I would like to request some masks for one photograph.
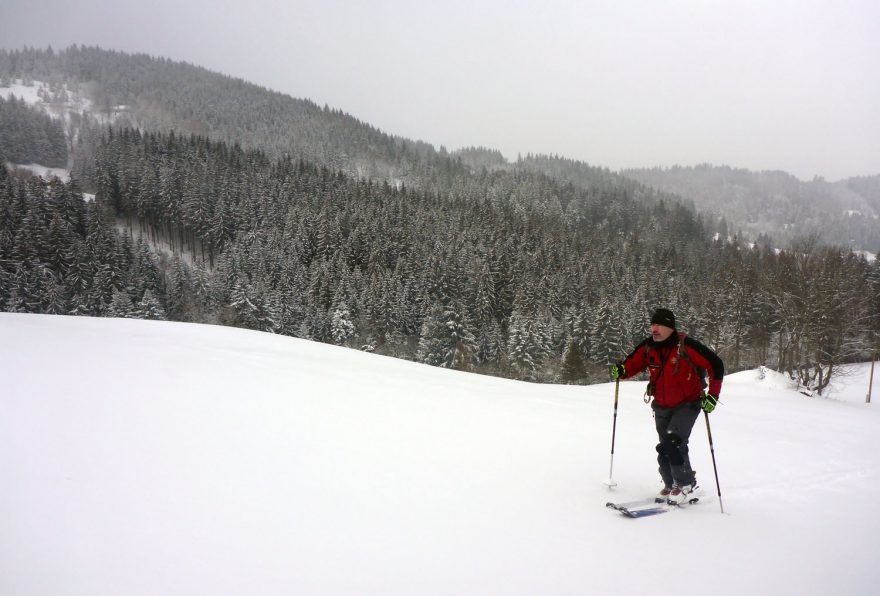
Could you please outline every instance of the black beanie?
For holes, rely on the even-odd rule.
[[[675,329],[676,325],[675,321],[675,317],[672,311],[663,308],[659,308],[654,313],[651,319],[651,324],[658,324]]]

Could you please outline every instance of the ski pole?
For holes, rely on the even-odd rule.
[[[611,449],[611,461],[608,481],[603,482],[610,488],[612,488],[618,484],[613,479],[613,469],[614,451],[616,432],[616,426],[618,407],[619,385],[620,381],[619,376],[615,381],[614,411],[613,418],[613,427]]]
[[[713,441],[709,419],[708,413],[704,411],[704,415],[705,419],[713,465],[719,502],[722,515],[724,512],[723,505],[716,461]]]

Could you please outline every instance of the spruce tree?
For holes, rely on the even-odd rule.
[[[564,383],[576,383],[582,380],[586,377],[587,373],[583,354],[576,340],[572,339],[568,343],[562,359],[562,371],[561,378]]]
[[[139,318],[155,320],[165,320],[165,312],[158,300],[153,296],[152,291],[148,289],[141,300],[138,304],[136,309],[136,313]]]

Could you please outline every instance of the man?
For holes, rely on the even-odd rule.
[[[724,363],[713,351],[698,341],[676,330],[675,316],[670,310],[661,308],[656,310],[651,319],[651,336],[642,341],[622,364],[616,364],[611,367],[611,375],[613,379],[633,377],[648,367],[650,376],[647,395],[653,397],[652,407],[659,439],[657,447],[659,471],[665,486],[659,494],[673,504],[684,502],[696,486],[696,479],[688,458],[688,440],[701,408],[707,413],[713,411],[718,400],[724,373]],[[703,370],[708,374],[708,390],[704,395]]]

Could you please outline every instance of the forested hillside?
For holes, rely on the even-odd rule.
[[[13,97],[8,100],[0,97],[0,163],[7,161],[20,164],[38,163],[44,166],[62,168],[67,166],[68,154],[66,137],[62,125],[47,115],[29,108],[24,102]]]
[[[704,166],[624,170],[620,173],[556,155],[527,155],[510,164],[499,153],[483,148],[468,148],[454,153],[467,165],[475,169],[486,168],[490,171],[507,171],[522,170],[543,174],[582,188],[603,190],[624,189],[639,200],[650,202],[661,198],[669,202],[683,202],[703,213],[707,229],[726,238],[736,235],[741,239],[786,248],[804,238],[814,236],[824,243],[874,253],[880,252],[880,176],[860,177],[832,183],[819,179],[805,183],[784,172],[754,172],[723,167]]]
[[[731,234],[740,231],[749,238],[770,237],[777,246],[787,246],[799,238],[816,235],[823,243],[880,253],[880,195],[877,191],[880,176],[857,178],[832,183],[818,178],[805,183],[782,171],[752,172],[747,170],[702,165],[694,167],[659,168],[623,171],[625,175],[657,189],[678,195],[692,201],[699,210],[712,213],[724,218],[723,224],[718,226],[718,232]]]
[[[818,389],[833,366],[867,355],[876,336],[880,274],[877,265],[845,252],[810,244],[788,253],[711,240],[700,218],[683,205],[643,206],[625,192],[590,192],[539,174],[503,172],[461,179],[450,193],[432,193],[363,180],[303,161],[269,159],[265,154],[202,139],[124,130],[108,133],[96,154],[97,201],[83,205],[74,186],[8,175],[0,187],[0,306],[3,310],[127,316],[166,316],[174,320],[215,322],[303,337],[449,367],[542,381],[574,381],[604,378],[605,366],[643,336],[649,310],[660,303],[675,309],[684,327],[718,349],[732,370],[769,363],[801,377],[805,385]],[[160,263],[135,237],[170,245],[177,256]],[[120,237],[111,233],[114,220],[126,230]]]
[[[686,201],[705,214],[709,231],[786,247],[800,238],[816,235],[825,243],[875,253],[880,252],[880,202],[871,191],[871,177],[831,183],[818,179],[805,183],[783,172],[755,172],[710,166],[634,169],[619,173],[559,156],[530,155],[510,163],[497,151],[485,148],[465,148],[448,155],[445,149],[387,134],[351,116],[305,99],[298,99],[188,64],[139,54],[133,55],[83,46],[73,46],[62,51],[27,49],[19,51],[0,50],[0,82],[17,79],[50,81],[55,88],[64,85],[90,98],[95,113],[77,122],[74,173],[87,185],[92,173],[90,159],[109,120],[144,130],[193,134],[263,152],[271,159],[302,159],[352,175],[439,192],[448,191],[458,178],[471,172],[527,170],[595,191],[623,190],[640,200]]]
[[[733,371],[763,363],[787,371],[812,390],[820,390],[837,366],[866,356],[877,347],[880,282],[878,263],[804,239],[785,252],[718,233],[718,221],[707,221],[687,202],[610,171],[557,157],[529,155],[510,165],[497,151],[476,147],[448,155],[429,146],[388,136],[346,115],[185,64],[88,48],[0,52],[0,78],[47,79],[54,95],[84,94],[99,106],[74,115],[72,183],[67,184],[0,172],[0,309],[11,311],[147,317],[227,324],[328,342],[443,366],[533,380],[577,382],[606,378],[606,366],[644,336],[649,311],[662,304],[675,310],[684,328],[718,350]],[[872,192],[871,179],[856,181],[852,192]],[[83,203],[81,189],[96,193],[95,202]]]
[[[123,110],[133,126],[146,130],[194,134],[264,152],[273,159],[288,156],[294,159],[304,159],[360,177],[383,178],[427,186],[461,168],[455,162],[428,144],[392,136],[337,110],[319,106],[307,99],[298,99],[185,63],[139,54],[134,55],[84,46],[73,46],[61,51],[27,49],[16,51],[0,50],[0,80],[37,80],[63,83],[92,99],[95,110],[106,118]]]
[[[27,174],[11,176],[0,166],[0,309],[10,312],[112,316],[165,319],[166,314],[162,306],[169,301],[156,256],[144,242],[133,241],[130,236],[118,234],[108,213],[97,202],[86,202],[76,183],[63,183],[57,179],[47,182]]]

